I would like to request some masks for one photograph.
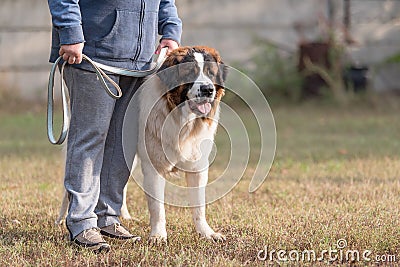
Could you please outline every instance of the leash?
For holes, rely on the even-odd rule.
[[[54,127],[53,123],[54,111],[54,80],[57,67],[62,58],[60,55],[53,64],[50,72],[48,84],[47,115],[47,135],[51,144],[58,145],[62,144],[65,140],[68,133],[70,113],[68,102],[69,98],[68,90],[65,89],[63,81],[65,65],[68,63],[65,60],[61,66],[60,75],[60,88],[62,104],[62,129],[57,139],[54,135]],[[161,51],[154,66],[148,70],[140,71],[126,69],[109,66],[91,60],[90,58],[83,54],[83,60],[86,60],[93,68],[102,86],[109,96],[115,99],[119,99],[122,95],[122,91],[118,84],[109,77],[104,71],[110,72],[114,74],[139,78],[153,74],[160,68],[166,56],[168,49],[167,47],[161,49]],[[105,79],[109,81],[117,91],[116,94],[109,88],[105,80]]]

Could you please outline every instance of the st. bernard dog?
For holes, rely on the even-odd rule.
[[[226,76],[226,70],[219,54],[215,49],[203,46],[196,46],[192,47],[181,47],[172,51],[156,74],[147,80],[144,84],[146,88],[139,93],[139,121],[138,154],[140,159],[143,176],[143,188],[146,194],[150,216],[150,243],[162,243],[167,241],[166,221],[164,205],[165,183],[171,173],[177,171],[184,172],[187,186],[192,189],[188,199],[192,210],[192,216],[196,230],[201,236],[214,241],[225,241],[225,236],[213,230],[207,222],[205,212],[205,187],[208,181],[208,159],[212,146],[203,145],[205,140],[212,144],[217,129],[219,117],[219,103],[224,93],[224,83]],[[57,222],[61,222],[65,215],[68,202],[65,200]],[[125,197],[121,212],[123,217],[129,218],[130,216],[126,208],[126,202]]]
[[[192,215],[196,230],[200,235],[208,239],[219,241],[226,240],[223,235],[214,231],[206,221],[205,210],[205,189],[208,179],[208,159],[212,146],[204,145],[212,143],[217,129],[219,116],[219,103],[224,93],[223,83],[226,77],[226,70],[219,54],[215,49],[201,46],[182,47],[175,50],[169,55],[157,73],[157,77],[149,80],[150,84],[146,84],[139,97],[140,105],[138,155],[141,161],[143,177],[143,187],[147,196],[151,228],[150,241],[155,243],[166,241],[167,237],[164,203],[164,195],[165,181],[170,173],[179,170],[185,173],[187,186],[193,189],[190,194],[189,201],[192,208]]]

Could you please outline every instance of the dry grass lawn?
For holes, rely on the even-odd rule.
[[[400,122],[397,109],[369,107],[347,108],[335,108],[331,106],[300,105],[296,107],[280,106],[273,109],[276,121],[278,137],[277,154],[269,176],[260,189],[253,194],[247,194],[249,177],[245,176],[238,186],[224,198],[207,207],[209,223],[227,236],[227,243],[217,244],[196,237],[190,218],[190,211],[183,208],[167,207],[167,228],[169,232],[169,244],[162,247],[151,247],[145,242],[149,234],[148,214],[144,195],[134,182],[130,182],[128,205],[135,220],[124,222],[132,231],[142,236],[144,241],[135,245],[128,242],[110,241],[112,248],[109,254],[98,255],[76,250],[68,244],[66,228],[54,226],[62,194],[62,161],[60,149],[48,144],[45,133],[45,113],[4,112],[0,114],[0,266],[211,266],[272,265],[277,262],[257,259],[258,253],[266,247],[270,250],[300,251],[313,250],[319,255],[325,250],[336,248],[338,239],[345,239],[348,245],[343,250],[371,251],[370,261],[352,262],[361,266],[378,264],[376,256],[384,256],[388,265],[395,265],[400,259]],[[310,265],[325,266],[330,258],[326,254],[324,260],[280,262],[281,265]],[[332,264],[348,266],[348,261],[332,260]]]

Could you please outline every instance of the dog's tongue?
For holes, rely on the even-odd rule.
[[[209,113],[211,109],[211,104],[207,102],[205,103],[197,104],[197,107],[200,112],[204,114],[208,114]]]

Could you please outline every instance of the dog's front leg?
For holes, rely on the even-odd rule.
[[[191,187],[189,195],[189,200],[192,207],[192,215],[196,230],[202,237],[216,241],[224,241],[226,240],[225,236],[220,233],[216,233],[209,225],[206,220],[205,211],[206,208],[205,203],[205,189],[207,184],[208,178],[208,170],[194,173],[187,172],[186,175],[187,186]]]
[[[166,243],[167,239],[166,224],[165,212],[164,203],[164,197],[165,181],[163,177],[158,174],[155,170],[143,170],[144,178],[144,182],[143,184],[147,199],[150,216],[150,221],[151,231],[149,241],[150,244],[159,244]]]

